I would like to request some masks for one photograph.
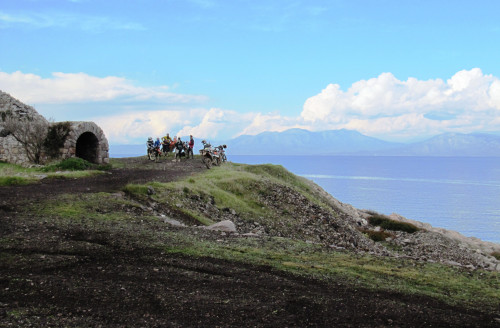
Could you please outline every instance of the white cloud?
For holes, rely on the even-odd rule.
[[[181,130],[184,126],[195,124],[207,111],[203,109],[190,109],[186,110],[168,110],[150,111],[132,112],[104,117],[98,117],[93,120],[103,129],[110,144],[134,144],[146,141],[148,137],[160,137],[169,132],[171,136],[178,135],[174,132]]]
[[[439,79],[423,81],[412,78],[402,82],[389,73],[384,73],[375,78],[356,82],[346,91],[341,90],[339,84],[330,84],[317,95],[306,100],[300,117],[316,130],[336,128],[355,129],[365,134],[392,139],[402,137],[411,138],[436,134],[448,131],[467,132],[482,130],[498,130],[500,126],[491,118],[498,116],[500,109],[500,80],[492,75],[486,75],[478,68],[460,71],[446,81]]]
[[[197,126],[186,126],[177,133],[181,136],[193,135],[199,138],[212,138],[227,139],[239,134],[242,129],[250,123],[255,114],[251,113],[247,114],[229,110],[224,110],[217,108],[212,108],[207,112],[206,112]]]
[[[26,74],[18,71],[11,74],[0,72],[0,89],[25,102],[30,104],[87,102],[100,101],[109,101],[118,99],[137,100],[149,100],[154,99],[169,103],[183,103],[205,101],[206,97],[201,96],[177,94],[168,91],[170,87],[164,86],[148,88],[136,86],[130,81],[124,78],[112,76],[104,77],[97,77],[88,75],[84,73],[52,73],[52,78],[43,78],[34,74]]]
[[[205,97],[172,93],[167,86],[141,88],[125,78],[110,76],[101,78],[82,73],[55,73],[49,78],[43,78],[37,75],[15,72],[11,74],[0,72],[0,89],[29,104],[40,104],[47,111],[57,109],[72,115],[64,119],[93,120],[101,126],[112,144],[140,143],[150,136],[159,137],[168,132],[172,135],[185,136],[191,134],[198,138],[224,140],[244,134],[254,135],[266,131],[282,131],[292,128],[302,128],[310,130],[345,129],[357,130],[364,134],[389,140],[401,141],[428,137],[445,132],[500,131],[500,80],[494,76],[483,74],[480,69],[459,71],[448,80],[439,79],[422,81],[415,78],[400,81],[390,73],[384,73],[375,78],[355,82],[347,91],[343,91],[338,84],[330,84],[317,95],[306,100],[300,116],[284,116],[279,113],[240,112],[218,108],[196,108],[193,103],[205,100]]]
[[[38,29],[43,28],[76,28],[88,32],[99,33],[108,30],[128,30],[143,31],[147,29],[141,24],[133,22],[124,21],[104,16],[93,16],[70,13],[53,12],[52,13],[27,12],[20,14],[16,14],[0,12],[0,28],[9,28],[19,26]]]
[[[298,117],[288,117],[282,116],[278,113],[270,114],[266,114],[256,113],[253,117],[249,125],[244,128],[238,135],[255,135],[267,131],[281,132],[293,128],[302,128],[307,129],[311,127],[305,125],[302,119]]]

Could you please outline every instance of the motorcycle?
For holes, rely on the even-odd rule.
[[[220,159],[222,163],[224,163],[228,160],[227,159],[225,152],[225,149],[228,147],[225,145],[221,145],[216,148],[219,150]]]
[[[202,143],[204,147],[203,149],[199,150],[201,156],[202,162],[206,165],[207,169],[210,169],[212,165],[219,165],[221,160],[220,157],[219,153],[216,149],[212,148],[211,144],[203,140]]]
[[[190,158],[191,156],[191,159],[195,157],[194,156],[193,149],[188,146],[190,145],[186,142],[185,141],[184,145],[186,156],[186,158]]]
[[[159,146],[157,147],[153,147],[155,146],[150,147],[150,145],[148,145],[147,154],[149,160],[157,162],[159,161],[160,157],[162,154],[161,148]]]

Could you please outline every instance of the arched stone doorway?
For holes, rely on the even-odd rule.
[[[93,163],[100,164],[105,164],[109,163],[109,145],[102,129],[92,122],[70,122],[71,126],[70,131],[66,140],[63,148],[61,148],[61,158],[63,159],[73,157],[79,157]]]
[[[93,133],[89,132],[86,132],[81,134],[78,138],[76,142],[76,150],[75,154],[77,158],[78,157],[88,161],[92,163],[97,163],[98,152],[99,148],[99,141],[97,137]]]

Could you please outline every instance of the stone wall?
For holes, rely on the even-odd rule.
[[[97,164],[105,164],[109,163],[109,147],[108,142],[102,129],[93,122],[70,122],[70,131],[64,143],[64,147],[59,150],[61,159],[73,157],[80,157]],[[28,117],[38,120],[48,121],[32,107],[24,104],[18,100],[5,93],[0,90],[0,161],[3,161],[16,164],[30,164],[25,151],[21,144],[14,139],[4,128],[2,123],[7,115],[11,115],[20,119]]]

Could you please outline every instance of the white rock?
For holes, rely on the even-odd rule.
[[[232,232],[236,232],[236,228],[233,222],[229,220],[225,220],[220,222],[219,222],[206,227],[206,229],[210,230],[219,231]]]
[[[184,227],[187,226],[182,223],[176,220],[168,218],[167,216],[165,219],[164,217],[164,223],[166,223],[171,225],[173,226]]]

